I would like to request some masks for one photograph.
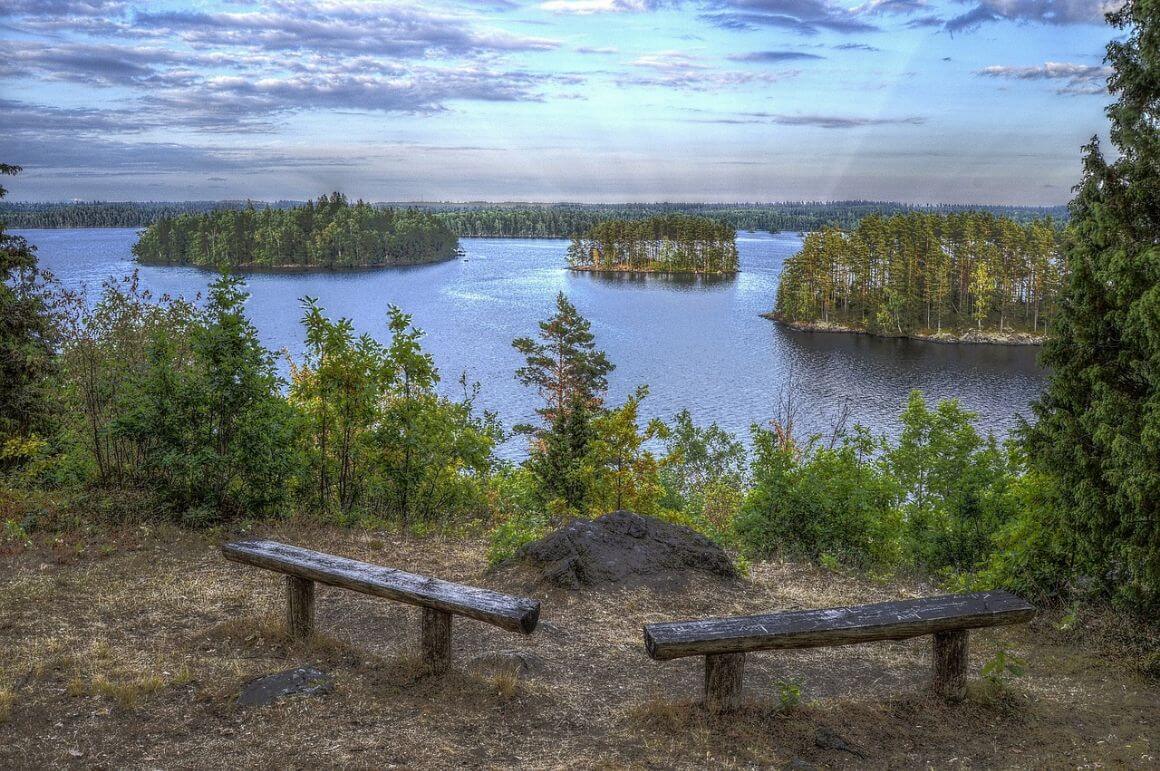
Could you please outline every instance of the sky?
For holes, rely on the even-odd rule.
[[[1080,148],[1094,133],[1106,138],[1104,47],[1118,32],[1102,21],[1110,6],[1101,0],[485,0],[402,2],[302,0],[171,3],[112,0],[0,0],[0,161],[22,165],[25,173],[6,184],[13,200],[114,200],[305,199],[332,190],[373,201],[757,201],[870,199],[928,203],[1059,204],[1067,201],[1080,172]]]

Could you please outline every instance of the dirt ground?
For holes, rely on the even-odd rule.
[[[819,767],[1157,767],[1160,763],[1160,684],[1133,673],[1124,657],[1093,645],[1079,645],[1048,616],[1028,626],[975,631],[970,638],[974,680],[967,702],[950,707],[926,695],[931,640],[749,655],[746,664],[747,707],[737,715],[714,720],[698,706],[702,659],[655,662],[645,656],[640,627],[652,621],[842,605],[939,593],[936,588],[912,582],[879,583],[792,563],[754,563],[747,579],[735,585],[707,582],[676,592],[542,589],[528,586],[520,574],[485,574],[484,544],[376,533],[284,527],[250,533],[412,571],[541,598],[541,626],[528,638],[469,620],[455,619],[453,672],[441,679],[424,677],[417,666],[418,609],[320,585],[317,598],[319,636],[307,643],[291,644],[282,636],[283,584],[279,575],[223,561],[215,538],[181,531],[149,529],[18,549],[0,555],[0,768],[83,767],[127,768],[498,767],[570,768]],[[315,665],[335,678],[333,694],[285,699],[265,708],[236,705],[242,685],[257,677],[302,665]],[[470,672],[465,662],[484,652],[513,650],[533,653],[543,664],[529,677]],[[980,667],[1002,649],[1025,661],[1026,673],[999,689],[977,679]],[[779,694],[799,687],[802,703],[785,707]]]

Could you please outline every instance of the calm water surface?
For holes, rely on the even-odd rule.
[[[537,322],[552,313],[556,291],[564,291],[591,323],[599,344],[618,367],[609,379],[613,398],[619,400],[639,384],[649,384],[651,392],[642,409],[643,416],[668,418],[687,406],[699,423],[715,422],[739,435],[773,415],[778,392],[793,373],[804,409],[798,425],[804,432],[827,431],[834,408],[847,396],[851,401],[851,419],[884,433],[893,433],[902,402],[913,387],[937,398],[955,397],[980,415],[981,428],[1005,435],[1041,388],[1044,373],[1036,364],[1037,348],[943,344],[852,335],[792,332],[758,316],[772,307],[781,265],[801,244],[796,233],[738,235],[742,272],[733,278],[697,281],[658,277],[636,278],[569,273],[564,266],[566,240],[462,239],[465,257],[434,265],[347,273],[251,274],[249,311],[266,346],[299,354],[303,346],[299,297],[316,296],[331,315],[351,317],[357,330],[385,340],[386,306],[397,304],[427,333],[425,344],[443,373],[446,392],[454,394],[461,371],[483,384],[480,405],[498,412],[507,427],[532,418],[536,396],[515,382],[513,372],[523,362],[510,344],[514,337],[535,334]],[[104,278],[127,275],[135,268],[130,249],[137,235],[134,229],[21,230],[39,249],[40,262],[66,285],[97,290]],[[215,275],[195,268],[140,267],[141,283],[154,292],[192,296],[203,291]]]

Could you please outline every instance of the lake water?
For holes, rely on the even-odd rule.
[[[247,278],[252,296],[247,307],[266,346],[299,354],[303,346],[299,298],[315,296],[332,316],[351,317],[357,330],[384,340],[387,305],[399,305],[427,334],[424,342],[442,372],[446,392],[455,393],[460,372],[483,384],[479,404],[498,413],[507,427],[533,418],[536,396],[516,382],[513,373],[522,360],[510,345],[514,337],[535,335],[537,322],[553,313],[555,293],[562,290],[591,322],[598,344],[617,366],[609,381],[614,403],[642,383],[652,391],[642,407],[642,416],[668,418],[687,406],[698,423],[716,422],[738,435],[773,416],[778,395],[792,374],[802,412],[797,422],[801,434],[828,431],[833,410],[848,396],[851,407],[850,420],[893,435],[900,409],[910,389],[919,388],[932,398],[956,398],[980,415],[979,427],[1004,436],[1042,387],[1044,373],[1036,364],[1037,347],[950,345],[855,335],[794,332],[758,316],[772,307],[781,266],[801,245],[798,234],[742,234],[737,238],[742,272],[731,278],[698,280],[571,273],[564,268],[566,240],[462,239],[464,257],[434,265],[343,273],[252,274]],[[16,230],[38,247],[41,264],[69,287],[97,290],[106,277],[127,275],[135,268],[130,249],[137,235],[135,229]],[[215,275],[192,267],[139,267],[141,284],[154,292],[191,296],[203,291]],[[505,454],[519,453],[518,445],[510,445]]]

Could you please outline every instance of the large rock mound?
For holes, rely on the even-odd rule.
[[[729,579],[737,578],[737,573],[728,555],[714,542],[686,527],[621,510],[590,520],[575,520],[545,537],[522,547],[515,558],[535,569],[540,581],[572,589],[613,584],[644,585],[660,588],[679,586],[694,573]]]

